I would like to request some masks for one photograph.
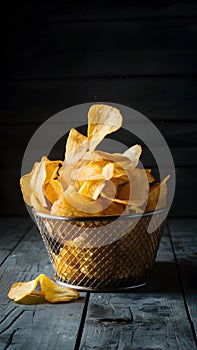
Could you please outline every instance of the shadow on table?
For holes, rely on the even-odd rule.
[[[186,288],[192,292],[197,291],[197,267],[195,263],[187,262],[188,261],[183,261],[179,263],[178,268],[175,262],[156,262],[154,265],[149,283],[144,287],[136,289],[135,291],[145,292],[149,292],[164,293],[164,292],[171,293],[180,293],[180,287]]]

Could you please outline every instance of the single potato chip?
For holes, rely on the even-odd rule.
[[[155,181],[155,180],[152,174],[151,173],[151,169],[145,169],[148,180],[149,183],[151,183]]]
[[[125,206],[121,203],[119,203],[108,201],[109,204],[106,209],[103,210],[102,215],[110,216],[111,215],[121,215],[124,211],[125,210]],[[106,203],[105,206],[106,208]]]
[[[113,176],[114,168],[114,164],[105,160],[101,160],[103,159],[96,161],[90,161],[88,164],[81,168],[76,179],[77,181],[96,180],[104,180],[102,179],[108,180]]]
[[[42,304],[46,303],[45,297],[44,296],[42,292],[40,291],[35,291],[37,292],[32,292],[32,293],[24,297],[18,301],[17,302],[18,304],[29,305]]]
[[[55,283],[49,279],[46,275],[42,274],[39,277],[40,286],[46,300],[52,303],[63,302],[68,301],[75,300],[79,298],[79,294],[76,290],[62,286],[60,286]]]
[[[47,203],[46,201],[44,185],[46,177],[46,163],[47,161],[45,159],[40,161],[36,167],[35,170],[32,175],[30,183],[32,190],[33,193],[37,200],[40,204],[43,207],[47,207]]]
[[[165,207],[166,206],[167,198],[167,187],[166,183],[169,179],[170,177],[169,175],[165,177],[161,183],[157,183],[150,189],[148,197],[148,200],[146,208],[146,212],[153,211],[156,209],[160,209]]]
[[[117,130],[121,127],[122,123],[122,116],[120,112],[117,108],[111,106],[100,104],[96,104],[92,106],[91,106],[88,112],[88,131],[89,149],[90,151],[94,151],[98,144],[103,140],[106,135],[116,131]]]
[[[78,299],[79,294],[76,290],[67,288],[63,286],[59,286],[48,278],[45,274],[40,274],[36,279],[28,282],[18,282],[13,285],[10,290],[8,294],[9,298],[14,301],[26,304],[32,304],[33,302],[38,303],[44,302],[43,298],[44,299],[52,303],[68,301]],[[40,282],[41,291],[35,291],[38,285]]]
[[[50,211],[46,208],[43,207],[36,198],[34,194],[32,193],[31,192],[30,201],[31,205],[37,213],[38,212],[44,213],[46,214],[50,214]]]
[[[97,200],[99,196],[105,185],[105,180],[90,180],[82,182],[82,184],[79,190],[79,192],[80,194],[89,198],[93,200]]]
[[[87,216],[98,215],[98,214],[103,208],[100,199],[96,201],[92,201],[87,198],[83,197],[80,193],[78,193],[71,185],[60,197],[57,201],[54,202],[51,209],[51,213],[52,215],[63,216]]]
[[[138,164],[140,156],[141,156],[142,150],[141,146],[137,144],[131,147],[123,153],[123,157],[124,156],[130,159],[130,167],[131,167],[135,168]]]
[[[80,133],[75,129],[71,129],[69,133],[69,134],[66,145],[65,159],[65,163],[69,164],[70,163],[74,163],[83,158],[89,147],[89,143],[88,138]]]
[[[16,302],[17,302],[29,295],[36,289],[38,282],[38,278],[35,278],[37,279],[27,282],[18,282],[13,285],[10,290],[8,294],[8,297],[12,300]]]

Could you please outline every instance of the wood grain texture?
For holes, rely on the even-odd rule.
[[[0,222],[0,266],[14,249],[15,249],[20,242],[27,233],[32,225],[32,221],[28,218],[23,217],[23,219],[16,217],[9,217],[9,219],[6,217],[1,217]]]
[[[197,343],[197,253],[197,234],[196,236],[197,228],[197,219],[190,219],[184,220],[178,219],[180,220],[169,220],[169,225],[172,242],[174,249],[175,256],[177,260],[178,266],[178,270],[188,310],[189,315]]]
[[[81,298],[75,302],[55,304],[25,305],[16,304],[8,299],[7,294],[12,284],[18,281],[27,281],[35,278],[40,273],[44,273],[51,277],[53,273],[47,254],[40,237],[34,225],[31,230],[11,253],[0,269],[0,293],[2,302],[0,308],[0,348],[3,349],[38,349],[42,346],[42,349],[52,349],[56,348],[60,349],[65,348],[69,350],[74,349],[79,326],[81,319],[85,298],[85,294],[82,294]],[[12,238],[13,230],[9,235],[10,240]]]
[[[100,79],[74,79],[39,81],[33,81],[19,82],[3,84],[1,97],[0,124],[6,124],[41,123],[59,111],[77,104],[88,102],[96,103],[97,101],[104,102],[119,103],[130,107],[137,110],[152,120],[178,120],[196,120],[197,101],[196,97],[197,81],[196,77],[150,77],[144,78]]]
[[[107,293],[91,294],[89,304],[80,350],[97,349],[115,349],[119,350],[128,349],[164,349],[168,348],[177,349],[196,349],[194,337],[193,336],[184,306],[181,290],[177,276],[176,267],[168,235],[164,235],[161,242],[159,252],[152,277],[151,284],[144,288],[128,293]]]

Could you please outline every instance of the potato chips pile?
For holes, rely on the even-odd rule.
[[[50,280],[46,275],[40,274],[36,279],[31,281],[25,282],[18,282],[13,285],[8,293],[8,297],[12,300],[19,303],[26,304],[37,304],[42,303],[47,301],[53,303],[69,301],[78,299],[79,294],[76,290],[65,287],[59,286],[55,283]],[[37,290],[38,283],[40,286],[40,290]]]
[[[87,136],[83,135],[75,129],[71,129],[67,141],[64,161],[60,160],[50,160],[46,157],[43,157],[40,162],[35,163],[31,172],[21,178],[20,183],[24,201],[38,212],[59,216],[69,216],[73,217],[117,215],[132,213],[141,213],[145,211],[152,211],[166,206],[167,187],[166,183],[170,176],[167,176],[161,183],[151,184],[155,181],[151,173],[151,169],[141,169],[137,167],[142,150],[140,145],[136,144],[123,153],[109,153],[97,150],[95,149],[105,136],[119,129],[122,125],[122,116],[120,112],[117,108],[111,106],[100,104],[96,104],[91,106],[88,112],[88,125]]]

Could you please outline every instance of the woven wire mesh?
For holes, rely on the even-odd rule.
[[[52,217],[39,213],[34,212],[34,216],[46,247],[58,281],[71,285],[76,288],[83,289],[99,290],[128,288],[145,283],[149,277],[152,266],[155,260],[166,216],[165,211],[156,211],[152,213],[147,213],[139,217],[134,215],[118,217],[79,219],[56,217]],[[151,234],[148,231],[150,220],[153,228]]]

